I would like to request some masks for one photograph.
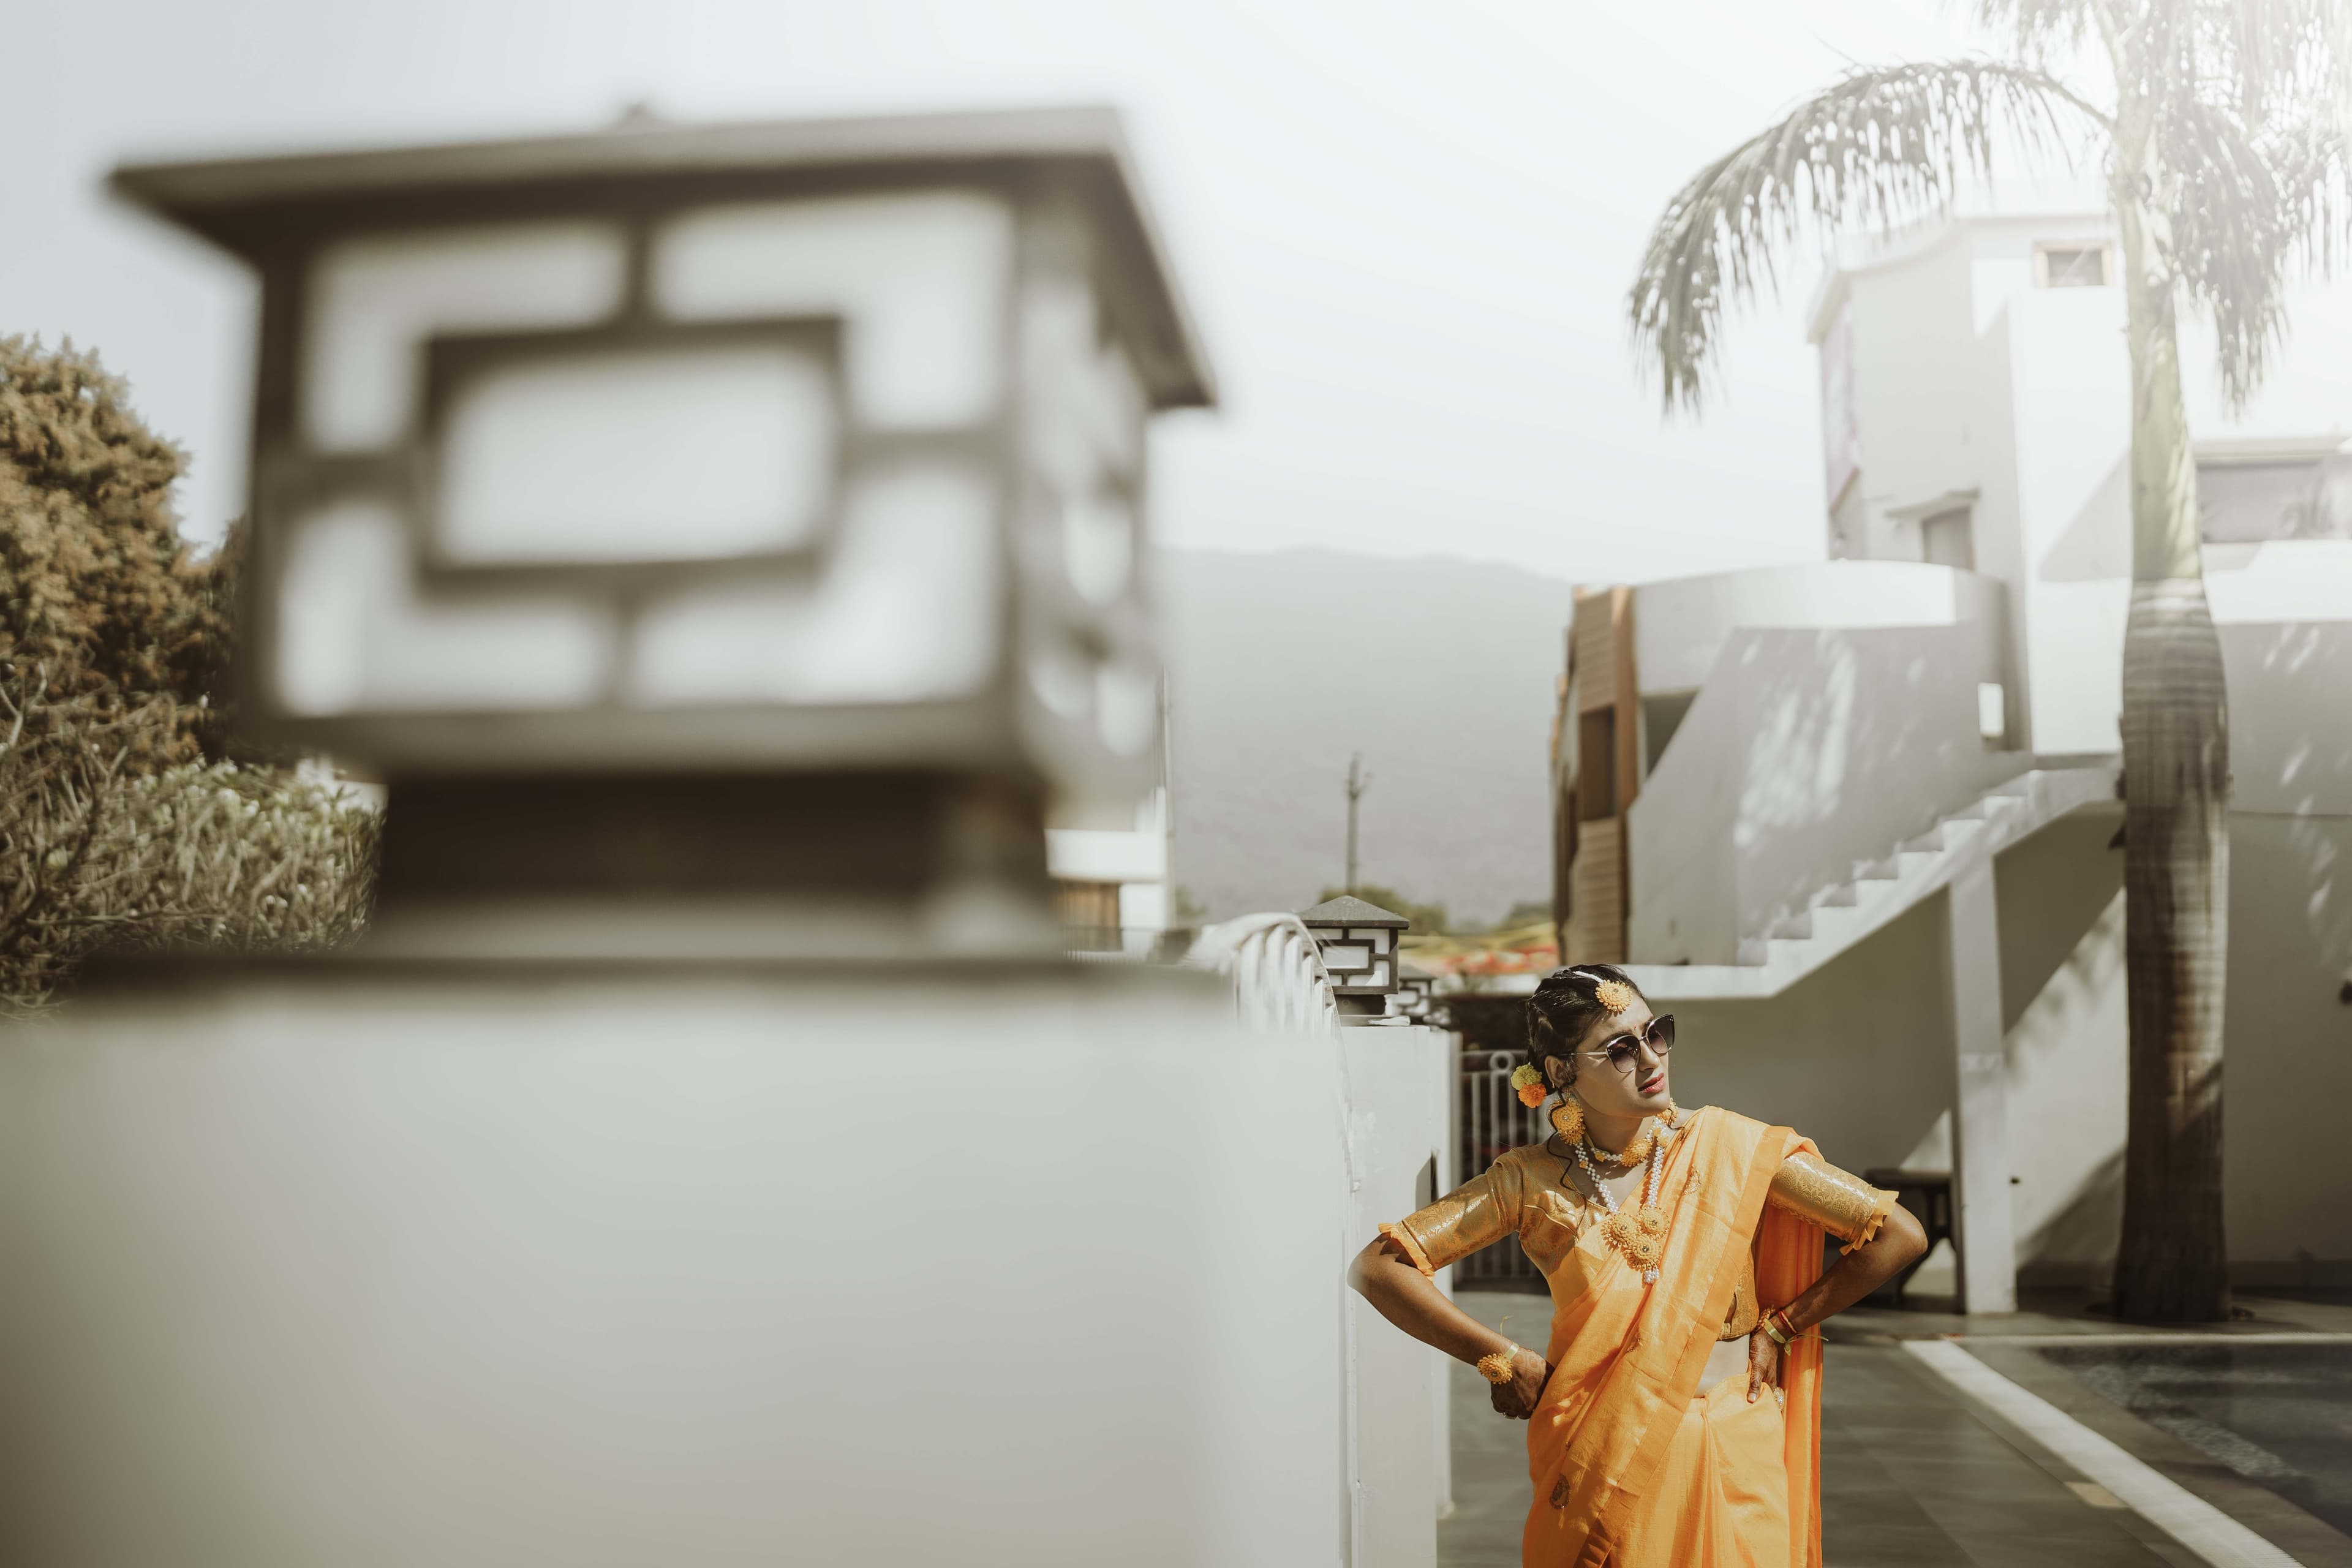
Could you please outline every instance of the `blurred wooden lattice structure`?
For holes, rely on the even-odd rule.
[[[1578,593],[1567,640],[1567,669],[1560,679],[1550,748],[1554,814],[1554,918],[1559,929],[1562,963],[1625,963],[1630,878],[1623,819],[1640,788],[1641,730],[1633,634],[1633,591],[1619,586]]]

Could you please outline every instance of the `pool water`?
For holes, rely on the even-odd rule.
[[[2233,1343],[2042,1346],[2041,1353],[2089,1387],[2245,1478],[2276,1492],[2337,1530],[2352,1534],[2352,1344]]]

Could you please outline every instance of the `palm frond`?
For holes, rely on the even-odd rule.
[[[2216,327],[2219,364],[2225,397],[2238,407],[2258,388],[2285,331],[2284,289],[2296,266],[2319,273],[2331,272],[2343,247],[2347,175],[2344,142],[2332,118],[2251,132],[2236,113],[2190,99],[2169,106],[2162,157],[2177,181],[2170,215],[2173,264],[2186,289],[2210,315]]]
[[[2105,117],[2053,78],[2035,68],[1990,60],[1907,64],[1852,73],[1758,136],[1702,170],[1669,202],[1654,229],[1627,304],[1638,353],[1659,365],[1664,405],[1697,407],[1727,300],[1751,298],[1759,281],[1775,283],[1774,253],[1812,226],[1825,232],[1853,222],[1886,226],[1943,203],[1963,172],[1987,173],[1995,145],[2006,134],[2032,151],[2063,142],[2070,115],[2102,124]]]
[[[2343,25],[2341,0],[2198,0],[2197,9],[2206,35],[2200,61],[2226,85],[2232,106],[2246,123],[2258,124],[2269,118],[2275,105],[2298,114],[2334,87],[2335,51]]]
[[[2039,61],[2078,45],[2095,27],[2094,0],[1977,0],[1971,8],[1978,23],[1990,30],[2009,33],[2021,58]]]

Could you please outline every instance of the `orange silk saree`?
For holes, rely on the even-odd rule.
[[[1822,1563],[1818,1484],[1821,1340],[1809,1334],[1783,1354],[1784,1405],[1769,1394],[1748,1404],[1744,1373],[1704,1392],[1698,1387],[1753,1245],[1759,1300],[1766,1308],[1786,1304],[1821,1274],[1824,1232],[1766,1199],[1775,1175],[1789,1154],[1812,1146],[1795,1133],[1712,1107],[1697,1111],[1662,1162],[1659,1205],[1668,1215],[1667,1240],[1654,1286],[1589,1225],[1551,1278],[1556,1309],[1547,1355],[1555,1369],[1529,1424],[1528,1454],[1534,1497],[1522,1543],[1527,1568],[1816,1568]]]

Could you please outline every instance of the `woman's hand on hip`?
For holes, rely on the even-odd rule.
[[[1753,1404],[1768,1387],[1779,1395],[1783,1366],[1783,1351],[1760,1324],[1748,1335],[1748,1399]]]
[[[1492,1405],[1496,1411],[1514,1419],[1528,1420],[1538,1405],[1550,1373],[1549,1364],[1538,1353],[1522,1348],[1512,1363],[1513,1376],[1508,1382],[1493,1385],[1491,1392]]]

